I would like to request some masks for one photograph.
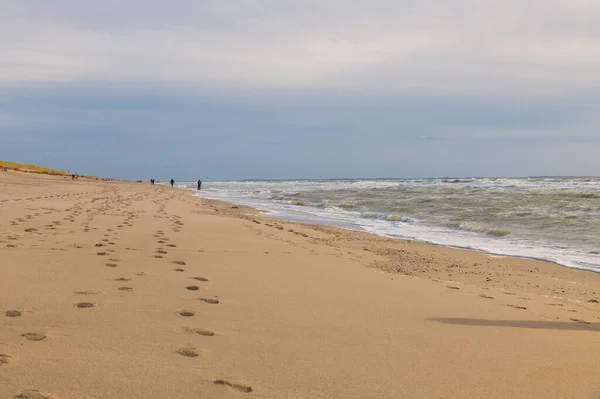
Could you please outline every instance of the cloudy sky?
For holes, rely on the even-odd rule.
[[[39,164],[78,172],[130,179],[195,179],[388,177],[572,175],[599,175],[600,171],[600,4],[597,0],[418,0],[180,0],[176,1],[152,0],[0,0],[0,159]]]

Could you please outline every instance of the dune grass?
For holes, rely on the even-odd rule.
[[[15,163],[13,162],[8,162],[0,160],[0,171],[5,169],[26,172],[43,174],[54,175],[69,175],[69,173],[65,171],[52,169],[35,165]]]

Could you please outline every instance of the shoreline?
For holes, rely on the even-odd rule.
[[[597,343],[600,321],[600,275],[545,262],[511,257],[497,257],[477,252],[378,236],[365,232],[272,219],[253,208],[190,196],[184,191],[138,183],[90,181],[0,173],[0,397],[40,397],[53,399],[96,398],[238,398],[244,396],[263,399],[312,398],[539,398],[592,397],[600,392],[597,370],[600,348]]]
[[[296,220],[293,217],[287,218],[269,214],[278,212],[277,211],[266,209],[262,209],[245,204],[225,200],[200,197],[194,194],[190,195],[201,200],[222,202],[227,204],[246,207],[262,213],[267,217],[284,222],[320,226],[325,226],[350,231],[355,231],[370,234],[374,236],[396,240],[415,242],[445,248],[475,252],[492,256],[514,258],[526,260],[531,260],[553,264],[564,268],[595,273],[600,273],[600,268],[587,267],[583,266],[571,266],[551,259],[533,256],[513,254],[507,254],[465,246],[437,243],[433,241],[425,240],[409,237],[387,235],[382,233],[371,232],[358,225],[356,228],[344,227],[339,225],[306,221]],[[194,192],[192,189],[181,187],[177,188],[186,191]]]
[[[600,273],[593,270],[565,266],[549,260],[491,253],[477,249],[454,247],[410,239],[388,237],[361,230],[353,230],[330,225],[281,219],[268,215],[268,211],[241,204],[214,199],[210,199],[188,195],[197,201],[215,205],[226,215],[240,218],[245,220],[264,219],[263,223],[296,227],[295,233],[303,229],[334,234],[345,240],[346,245],[376,253],[384,258],[364,266],[376,268],[387,273],[424,277],[436,282],[460,283],[483,291],[499,289],[492,281],[482,280],[471,276],[483,276],[501,272],[493,269],[482,269],[476,267],[498,263],[509,267],[497,277],[500,281],[515,274],[532,273],[534,269],[549,280],[559,279],[567,283],[565,287],[549,286],[528,288],[537,294],[560,298],[569,297],[580,303],[588,301],[600,300],[600,290],[590,295],[579,290],[571,289],[572,281],[593,279],[594,283],[600,284]],[[434,270],[419,268],[408,268],[404,266],[398,254],[391,254],[393,248],[407,246],[417,253],[416,258],[429,263],[426,258],[434,256],[439,263],[449,262],[450,267],[441,267]],[[372,248],[361,248],[357,245],[351,245],[352,241],[369,241]],[[523,287],[515,279],[513,287],[503,287],[507,289]],[[229,209],[233,206],[239,206],[237,210]],[[594,317],[600,320],[600,316]]]

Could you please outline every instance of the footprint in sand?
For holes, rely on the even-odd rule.
[[[181,310],[178,314],[184,317],[191,317],[195,315],[195,312],[186,310],[182,311]]]
[[[161,250],[157,250],[156,252],[160,254],[167,254],[167,251]]]
[[[78,291],[73,293],[80,295],[95,295],[99,293],[95,291]]]
[[[197,286],[187,286],[186,289],[188,290],[195,291],[199,290],[199,287]]]
[[[570,320],[577,323],[590,325],[591,323],[587,321],[582,320],[573,318],[570,318]]]
[[[172,263],[175,264],[180,265],[182,266],[187,264],[183,261],[173,261]]]
[[[99,256],[103,256],[107,255],[107,252],[98,252],[97,255]]]
[[[216,334],[212,331],[199,328],[186,328],[188,327],[184,328],[184,331],[188,332],[193,333],[204,336],[213,336]]]
[[[5,312],[6,317],[18,317],[22,316],[22,312],[15,310],[8,310],[10,311],[6,311],[6,314]]]
[[[219,300],[218,299],[210,298],[197,298],[200,300],[205,302],[209,304],[219,304]]]
[[[75,306],[79,308],[89,308],[94,307],[94,304],[89,302],[79,302],[81,303],[77,303]]]
[[[23,333],[25,334],[20,334],[28,340],[33,341],[41,341],[45,339],[46,338],[46,334],[42,333]]]
[[[161,259],[164,257],[161,255],[154,255],[155,258]]]
[[[239,392],[249,393],[252,392],[252,388],[250,386],[243,384],[239,383],[235,383],[228,381],[220,379],[214,381],[215,384],[225,386]]]
[[[11,362],[11,356],[6,354],[0,354],[0,365],[5,364],[7,364]]]
[[[25,399],[59,399],[59,398],[51,394],[41,392],[37,390],[26,390],[15,396],[16,398]]]
[[[204,277],[191,277],[191,278],[196,280],[206,282],[210,280]]]
[[[118,290],[125,291],[132,291],[133,289],[132,287],[122,286],[123,287],[119,287]]]
[[[173,270],[179,272],[183,272],[186,270],[181,268],[177,268]]]
[[[106,263],[105,266],[115,268],[113,267],[117,267],[117,264],[111,263]]]
[[[119,278],[117,278],[112,281],[131,281],[131,278],[127,278],[121,277]]]
[[[173,248],[178,247],[174,244],[169,244],[165,245],[168,247],[172,247]]]
[[[197,349],[189,347],[190,348],[182,348],[177,350],[176,353],[186,357],[198,357],[199,355],[199,351],[198,353]]]

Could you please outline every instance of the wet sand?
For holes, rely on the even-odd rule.
[[[194,198],[184,191],[146,184],[65,179],[14,172],[0,172],[0,397],[69,399],[83,398],[600,398],[600,275],[566,268],[545,262],[503,257],[381,237],[322,226],[305,225],[269,219],[250,208]]]

